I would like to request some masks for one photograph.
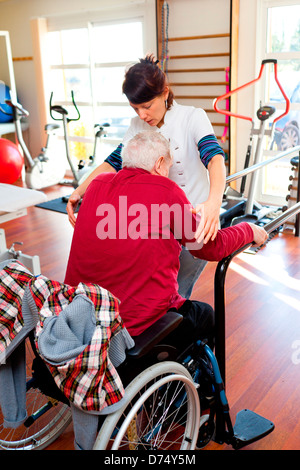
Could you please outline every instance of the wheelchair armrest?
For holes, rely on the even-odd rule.
[[[139,358],[143,356],[147,353],[157,344],[165,337],[175,329],[181,322],[183,317],[178,312],[174,311],[168,311],[165,315],[158,320],[138,336],[133,338],[135,342],[135,346],[131,349],[127,351],[127,355],[133,358]]]

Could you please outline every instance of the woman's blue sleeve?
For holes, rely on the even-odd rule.
[[[206,168],[213,157],[220,154],[224,156],[225,158],[225,154],[223,150],[217,141],[217,139],[215,135],[214,134],[210,134],[205,136],[198,142],[198,148],[200,155],[201,160],[204,165]]]
[[[122,142],[105,160],[105,162],[109,163],[117,172],[121,170],[122,168],[122,160],[121,153],[123,146]]]

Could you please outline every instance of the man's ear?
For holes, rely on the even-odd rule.
[[[162,156],[160,156],[156,161],[154,165],[154,167],[155,173],[156,173],[163,176],[162,172],[163,173],[164,172],[163,167],[164,157]]]

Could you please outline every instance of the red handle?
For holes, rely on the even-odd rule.
[[[273,124],[289,113],[290,106],[290,102],[289,99],[283,89],[281,85],[277,76],[277,60],[275,64],[274,62],[274,68],[275,80],[285,100],[286,104],[286,108],[283,114],[279,115],[278,117],[274,119]]]
[[[278,79],[277,72],[277,60],[272,59],[268,59],[263,61],[262,62],[260,71],[259,76],[255,79],[235,89],[230,91],[219,97],[214,101],[214,109],[219,113],[229,116],[236,117],[242,119],[248,120],[251,122],[254,120],[250,117],[246,116],[230,112],[230,111],[220,109],[217,105],[221,101],[228,98],[233,94],[251,85],[260,80],[264,67],[266,63],[274,63],[274,70],[275,80],[285,100],[286,104],[286,108],[283,114],[274,119],[273,124],[277,121],[287,114],[288,114],[290,106],[290,102],[283,89]]]

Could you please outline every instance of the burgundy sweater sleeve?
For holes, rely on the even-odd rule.
[[[173,225],[174,235],[176,239],[190,251],[192,255],[198,258],[209,261],[219,261],[233,253],[244,246],[253,242],[253,231],[250,225],[245,222],[224,229],[218,230],[216,238],[204,245],[198,244],[194,238],[194,234],[200,220],[200,216],[191,213],[191,205],[186,196],[180,188],[175,188],[173,192],[174,202],[181,206],[180,216],[174,218]]]
[[[209,261],[219,261],[226,257],[248,244],[253,242],[253,231],[250,225],[245,222],[243,222],[234,226],[219,230],[214,241],[209,240],[209,242],[197,250],[193,249],[189,250],[195,257]],[[192,243],[193,247],[195,247],[195,243]]]

